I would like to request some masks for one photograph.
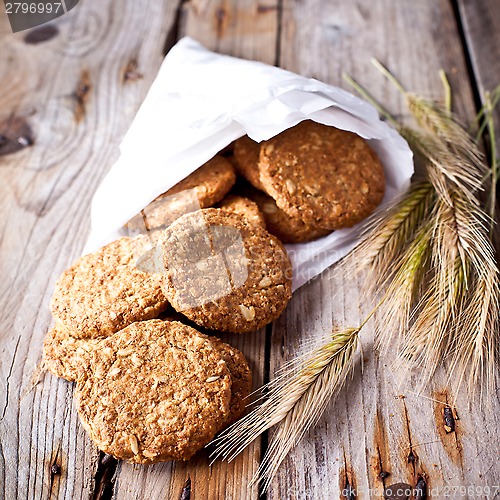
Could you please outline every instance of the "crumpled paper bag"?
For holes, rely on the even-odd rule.
[[[120,236],[123,225],[159,195],[187,176],[234,140],[246,134],[257,142],[266,140],[306,119],[354,132],[367,140],[378,155],[384,167],[387,185],[383,203],[389,202],[408,188],[413,171],[412,153],[406,142],[396,131],[380,120],[375,109],[366,102],[339,88],[268,65],[213,53],[194,40],[186,37],[179,41],[167,55],[153,84],[120,146],[121,155],[102,182],[94,195],[91,212],[91,232],[84,253],[92,251]],[[294,278],[292,288],[296,289],[347,254],[359,240],[359,224],[353,228],[338,230],[314,242],[285,245],[292,260]]]

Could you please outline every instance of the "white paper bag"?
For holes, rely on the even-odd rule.
[[[211,52],[190,38],[184,38],[175,45],[167,55],[153,84],[120,147],[121,155],[102,182],[94,196],[91,216],[92,230],[84,252],[92,251],[120,236],[120,228],[154,199],[183,179],[233,141],[246,134],[257,142],[268,139],[306,119],[353,132],[368,140],[383,164],[386,177],[385,203],[404,192],[408,188],[413,171],[412,153],[404,139],[378,117],[376,110],[366,102],[339,88],[262,63],[225,56]],[[336,231],[321,239],[308,243],[286,245],[292,261],[294,276],[293,289],[297,288],[348,253],[357,243],[360,227],[355,227]]]

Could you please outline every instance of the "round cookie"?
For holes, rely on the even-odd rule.
[[[82,375],[82,371],[87,369],[91,350],[97,349],[98,341],[94,340],[77,339],[69,334],[67,330],[59,324],[57,324],[49,330],[45,338],[43,346],[43,358],[44,366],[54,375],[65,379],[72,382],[77,381]]]
[[[260,175],[258,166],[259,162],[260,148],[260,144],[254,141],[247,136],[245,136],[235,141],[234,150],[234,154],[235,166],[238,173],[257,189],[264,190],[264,187],[260,180]]]
[[[331,230],[319,228],[306,223],[297,217],[290,216],[278,207],[274,199],[261,191],[255,190],[247,194],[257,205],[264,218],[266,227],[269,232],[277,237],[284,243],[297,243],[308,242],[330,234]]]
[[[229,211],[229,212],[238,214],[246,218],[250,222],[260,226],[266,228],[264,217],[256,203],[244,197],[236,195],[227,195],[219,204],[219,208]]]
[[[278,206],[290,216],[302,219],[305,223],[330,230],[350,227],[370,215],[381,201],[384,195],[385,181],[382,165],[365,140],[355,134],[311,121],[304,121],[262,144],[259,163],[260,181],[267,193],[275,199]]]
[[[243,353],[232,346],[215,337],[210,338],[213,345],[218,349],[228,368],[231,376],[232,384],[231,389],[230,412],[227,419],[221,429],[229,425],[238,420],[245,410],[246,400],[251,391],[252,383],[252,374],[247,361]]]
[[[78,381],[75,396],[75,402],[82,424],[98,447],[104,452],[133,463],[151,463],[174,460],[187,460],[210,441],[228,417],[231,394],[231,377],[225,362],[208,337],[181,323],[173,321],[150,320],[133,324],[111,336],[101,340],[101,350],[92,352],[87,377]]]
[[[168,302],[162,290],[163,274],[146,273],[139,271],[135,266],[137,259],[147,251],[150,245],[148,238],[143,235],[133,239],[125,237],[110,243],[94,253],[86,255],[77,260],[74,265],[64,272],[56,283],[51,302],[51,310],[54,318],[76,338],[94,338],[111,334],[136,321],[154,318],[168,307]]]
[[[196,323],[210,329],[240,333],[257,330],[278,317],[286,306],[291,296],[291,263],[280,241],[264,229],[249,222],[243,216],[218,209],[204,209],[183,216],[166,229],[162,238],[163,261],[167,272],[165,282],[165,294],[174,308]]]
[[[224,157],[217,155],[166,192],[160,195],[141,212],[143,221],[139,220],[138,223],[143,224],[150,231],[166,227],[185,213],[212,206],[223,198],[235,183],[236,175],[232,164]]]

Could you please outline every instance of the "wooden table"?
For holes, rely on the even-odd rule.
[[[1,352],[0,357],[0,497],[8,500],[50,498],[178,499],[187,477],[192,481],[191,499],[257,499],[257,489],[247,487],[266,447],[267,437],[254,443],[232,463],[217,462],[210,468],[203,452],[188,463],[166,463],[145,468],[103,459],[80,426],[72,401],[73,385],[39,370],[43,338],[51,322],[48,304],[56,277],[80,254],[89,231],[89,208],[94,191],[117,156],[119,144],[155,76],[164,54],[186,33],[219,52],[260,60],[346,88],[341,74],[346,71],[362,83],[398,117],[408,116],[400,97],[369,62],[372,55],[384,63],[410,89],[437,98],[443,94],[437,70],[446,70],[453,89],[455,110],[469,121],[483,101],[484,92],[500,84],[500,5],[498,0],[261,0],[120,1],[85,0],[46,30],[12,35],[5,14],[0,13],[0,135],[1,208],[0,233]],[[410,388],[397,388],[386,359],[373,350],[370,332],[364,336],[364,370],[359,369],[336,403],[287,458],[267,495],[268,499],[342,499],[342,489],[351,484],[358,498],[370,498],[368,491],[401,482],[421,486],[433,498],[474,498],[470,491],[463,495],[456,487],[491,487],[492,494],[475,494],[475,498],[500,498],[500,401],[495,399],[487,412],[468,407],[463,394],[453,394],[445,382],[445,372],[437,374],[427,394],[418,397]],[[333,323],[355,325],[370,307],[369,298],[361,294],[361,283],[351,282],[331,268],[295,294],[285,314],[264,332],[229,339],[251,360],[257,387],[298,350],[303,340],[328,331]],[[453,411],[456,431],[446,433],[443,417],[446,407]],[[456,409],[448,406],[457,397]]]

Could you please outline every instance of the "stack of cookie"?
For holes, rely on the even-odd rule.
[[[100,449],[118,458],[137,463],[150,463],[169,460],[186,460],[211,440],[216,433],[240,417],[251,388],[251,372],[243,353],[214,337],[205,335],[197,330],[178,321],[154,319],[166,311],[169,304],[164,292],[164,275],[141,272],[135,263],[151,247],[146,236],[125,237],[104,247],[97,252],[81,258],[61,276],[56,285],[50,305],[56,324],[47,334],[44,344],[44,364],[53,374],[76,383],[75,401],[82,424]]]
[[[307,121],[259,145],[246,137],[238,140],[225,156],[218,155],[157,199],[126,225],[130,234],[80,259],[58,279],[50,306],[56,323],[48,333],[43,347],[46,367],[55,375],[77,383],[75,400],[82,423],[99,448],[116,457],[137,463],[188,459],[220,430],[241,416],[251,384],[251,373],[244,355],[215,337],[202,334],[197,328],[236,333],[254,332],[279,317],[291,297],[291,264],[282,243],[311,241],[337,229],[354,225],[372,212],[384,194],[384,177],[380,162],[364,140],[353,134]],[[182,321],[158,319],[171,305]]]
[[[76,383],[75,403],[82,424],[98,447],[106,453],[133,463],[153,463],[161,461],[186,460],[210,441],[216,433],[240,417],[244,409],[244,399],[248,396],[251,386],[251,373],[245,358],[241,352],[216,338],[207,336],[180,322],[155,319],[135,322],[111,335],[97,339],[83,340],[62,332],[60,327],[49,332],[45,345],[44,353],[47,366],[54,373]]]
[[[291,297],[291,267],[282,243],[307,242],[325,236],[334,230],[352,226],[371,214],[383,198],[385,186],[383,167],[367,142],[355,134],[309,121],[305,121],[260,144],[246,137],[237,140],[233,146],[225,150],[226,157],[217,156],[150,204],[129,227],[142,228],[161,248],[156,269],[166,270],[164,291],[173,307],[198,325],[212,329],[240,333],[255,331],[279,316]],[[232,237],[228,228],[223,235],[222,227],[236,229]]]

